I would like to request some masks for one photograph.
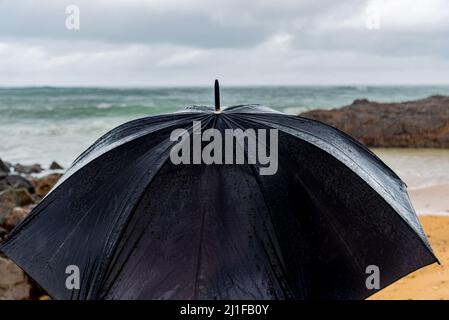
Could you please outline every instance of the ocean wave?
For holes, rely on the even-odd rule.
[[[100,103],[96,105],[96,108],[99,109],[108,109],[112,107],[113,105],[109,103],[103,103],[105,102],[101,103]]]
[[[48,163],[55,160],[66,166],[82,151],[102,135],[114,127],[126,121],[145,116],[177,111],[188,105],[213,105],[213,94],[210,88],[56,88],[30,88],[0,89],[0,156],[8,160],[20,162],[24,161]],[[414,87],[316,86],[292,87],[250,87],[222,88],[222,105],[232,105],[250,103],[260,103],[290,114],[295,114],[315,108],[335,108],[350,104],[353,100],[363,98],[378,101],[414,100],[436,94],[449,95],[449,87]],[[399,172],[414,178],[415,163],[411,165],[413,169],[411,173],[404,169],[410,166],[399,165]],[[427,161],[425,171],[437,175]],[[403,161],[398,157],[393,157],[394,164]],[[449,172],[449,164],[440,170]]]

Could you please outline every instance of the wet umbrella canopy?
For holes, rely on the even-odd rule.
[[[216,108],[192,107],[177,113],[142,118],[121,125],[102,137],[76,160],[57,185],[33,210],[26,220],[15,229],[1,249],[56,299],[362,299],[377,291],[369,285],[370,270],[377,270],[380,288],[419,268],[436,261],[411,205],[403,182],[370,151],[337,129],[315,121],[281,113],[258,105],[240,105],[221,109],[217,97]],[[224,147],[223,160],[229,151],[245,150],[245,163],[218,161],[205,163],[204,150],[208,142],[204,138],[205,131],[213,128],[224,137],[229,129],[253,130],[258,135],[265,130],[271,130],[257,146],[271,156],[277,151],[275,173],[263,174],[261,169],[267,166],[260,158],[250,161],[249,138],[242,144],[235,140],[232,148]],[[195,161],[195,123],[199,124],[203,134],[200,144],[203,161]],[[185,149],[177,149],[178,155],[192,145],[189,161],[173,163],[174,147],[182,145]],[[79,270],[79,289],[68,285],[67,280]],[[173,140],[174,130],[182,133]]]

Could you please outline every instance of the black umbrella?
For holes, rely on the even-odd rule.
[[[409,200],[404,183],[369,150],[341,131],[319,122],[278,112],[258,105],[242,105],[220,109],[217,95],[216,108],[190,107],[183,112],[142,118],[124,124],[107,133],[76,159],[57,185],[13,232],[1,249],[53,297],[59,299],[363,299],[414,270],[437,261],[428,243]],[[183,153],[182,145],[195,148],[194,134],[212,128],[226,136],[226,129],[239,129],[249,134],[217,157],[215,151],[201,158],[194,152],[187,154],[185,163],[176,164],[172,157]],[[271,164],[249,153],[254,140],[260,150],[267,146],[270,155],[278,154]],[[244,150],[244,163],[228,163],[230,151],[234,162]],[[203,153],[208,142],[200,140],[200,146]],[[378,276],[378,285],[371,281],[370,276]],[[266,139],[250,140],[262,136],[264,129]],[[79,270],[79,288],[75,279]]]

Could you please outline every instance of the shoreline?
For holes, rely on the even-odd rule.
[[[438,184],[430,186],[420,187],[406,190],[408,193],[413,206],[415,210],[419,216],[449,216],[449,183],[447,184]]]

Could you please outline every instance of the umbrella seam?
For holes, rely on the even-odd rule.
[[[249,165],[249,166],[254,177],[258,185],[261,192],[262,198],[264,202],[266,208],[269,213],[270,217],[273,217],[272,212],[270,208],[267,203],[263,188],[263,187],[260,182],[260,178],[256,171],[255,166],[256,165]],[[285,269],[285,264],[283,260],[276,251],[275,249],[274,251],[275,253],[280,266],[282,266],[282,271],[285,275],[287,273]],[[225,124],[227,120],[232,123],[236,126],[241,129],[245,128],[241,126],[234,120],[233,120],[229,117],[223,116]],[[303,291],[303,296],[307,296],[307,293],[302,288],[306,286],[300,286],[302,293]],[[304,285],[304,276],[301,269],[301,278]],[[275,247],[273,241],[272,241],[270,237],[270,242],[273,247],[274,249]],[[247,151],[243,147],[244,152],[248,155]],[[273,265],[269,259],[270,263],[273,268]],[[233,127],[228,125],[230,129],[231,128]]]

